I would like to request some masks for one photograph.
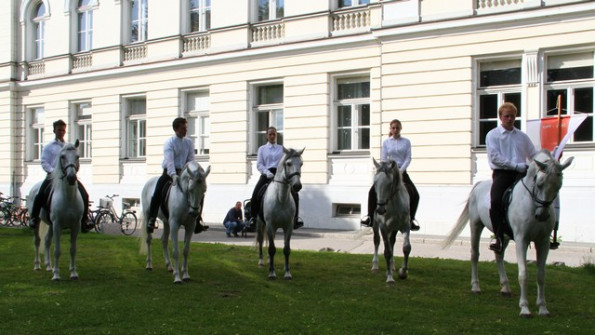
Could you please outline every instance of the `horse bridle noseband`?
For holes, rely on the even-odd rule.
[[[277,180],[273,179],[273,181],[278,183],[285,184],[289,185],[290,184],[289,180],[295,176],[299,176],[301,179],[301,173],[299,172],[295,172],[288,175],[286,175],[282,181]]]
[[[539,199],[537,196],[535,191],[536,187],[536,183],[534,183],[532,190],[529,190],[528,186],[524,183],[524,178],[520,180],[522,184],[529,193],[531,196],[532,200],[538,204],[539,206],[536,207],[541,207],[548,208],[553,202],[559,193],[557,191],[553,198],[553,199],[549,201]]]

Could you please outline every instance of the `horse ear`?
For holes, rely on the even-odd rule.
[[[572,162],[574,158],[573,156],[572,156],[565,160],[565,162],[560,166],[562,166],[562,170],[566,169]]]
[[[290,152],[286,147],[282,146],[283,150],[284,153],[287,154]]]
[[[210,172],[211,168],[210,164],[205,171],[204,177],[206,178]]]
[[[375,166],[376,169],[378,169],[381,165],[376,161],[374,157],[373,158],[373,162]]]
[[[299,150],[299,155],[302,155],[303,151],[304,153],[305,148],[305,146],[300,152]]]
[[[540,170],[545,170],[547,168],[547,164],[538,160],[534,159],[534,161],[538,166]]]
[[[78,148],[80,143],[78,138],[77,140],[76,138],[75,144],[74,142],[74,147],[77,148]]]

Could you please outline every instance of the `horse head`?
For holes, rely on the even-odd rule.
[[[535,216],[539,221],[545,221],[549,219],[550,214],[549,207],[557,196],[562,185],[563,177],[563,170],[567,168],[573,161],[574,157],[570,157],[563,164],[557,161],[548,150],[543,149],[534,156],[533,161],[528,170],[526,178],[528,182],[524,183],[525,187],[529,192],[533,200],[537,205]],[[528,189],[530,184],[532,184],[532,190]]]
[[[387,203],[396,193],[396,186],[400,179],[400,173],[396,162],[390,159],[385,162],[378,163],[373,157],[373,162],[376,168],[376,173],[374,179],[374,186],[377,197],[377,205],[376,212],[382,216],[387,212],[385,207]]]
[[[64,145],[60,151],[58,156],[53,174],[54,180],[62,179],[66,178],[67,182],[71,186],[75,185],[77,178],[77,173],[80,167],[78,149],[80,143],[78,139],[77,139],[74,144],[66,143]]]
[[[301,178],[301,168],[303,164],[301,156],[305,149],[304,147],[301,151],[297,151],[293,149],[287,149],[283,146],[284,155],[280,161],[277,170],[274,181],[289,184],[290,184],[294,192],[298,192],[302,189]]]
[[[188,214],[192,216],[198,216],[201,208],[201,203],[207,188],[206,182],[206,178],[210,172],[210,165],[206,171],[196,162],[192,161],[187,163],[181,175],[178,185],[179,188],[186,198],[188,206]]]

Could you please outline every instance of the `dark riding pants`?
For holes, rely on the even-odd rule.
[[[42,183],[34,200],[33,206],[31,214],[31,218],[38,218],[40,214],[41,209],[46,201],[47,202],[49,194],[49,189],[51,185],[51,174],[48,174]],[[89,196],[85,188],[79,179],[77,182],[78,188],[80,194],[84,204],[83,209],[83,216],[81,222],[86,223],[88,219],[89,201]]]
[[[253,191],[250,204],[250,212],[251,218],[257,219],[256,218],[261,208],[260,198],[258,193],[262,187],[271,181],[262,173]],[[295,220],[297,220],[299,212],[299,192],[294,192],[292,188],[291,193],[292,197],[293,197],[296,208]],[[275,175],[277,168],[270,168],[269,171]]]
[[[510,170],[494,169],[492,175],[492,186],[490,192],[490,208],[489,213],[492,224],[494,234],[499,238],[502,239],[504,234],[503,224],[504,226],[504,211],[503,196],[506,190],[515,183],[516,180],[522,178],[523,174]]]
[[[172,182],[172,178],[168,174],[166,169],[164,169],[162,174],[159,178],[156,184],[155,188],[154,193],[151,199],[149,211],[149,219],[151,218],[156,219],[158,214],[159,208],[163,200],[162,198],[164,185],[165,186],[168,182]],[[199,215],[197,219],[198,224],[202,219],[202,212],[204,205],[204,196],[201,200],[200,209]],[[179,176],[181,170],[176,170],[176,172]]]

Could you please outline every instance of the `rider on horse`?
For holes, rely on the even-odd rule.
[[[504,102],[497,111],[502,124],[490,131],[486,136],[486,145],[489,164],[493,171],[492,178],[492,185],[490,193],[491,205],[489,213],[494,233],[496,237],[495,243],[490,244],[490,249],[500,254],[502,248],[502,241],[504,236],[505,224],[505,219],[504,206],[502,198],[506,190],[525,175],[528,167],[527,162],[538,152],[528,136],[514,126],[515,119],[517,115],[517,109],[515,105],[509,102]]]
[[[155,222],[158,214],[159,208],[162,204],[164,187],[170,184],[173,186],[177,185],[180,174],[186,163],[190,162],[195,160],[194,142],[186,136],[188,128],[188,123],[185,118],[179,117],[173,120],[172,127],[175,134],[166,141],[164,145],[164,159],[162,163],[163,173],[158,180],[155,189],[154,193],[151,199],[149,215],[147,222],[147,232],[152,233],[155,227]],[[202,224],[202,211],[204,199],[203,198],[199,215],[196,224],[194,232],[197,234],[208,229],[210,227]]]
[[[260,190],[273,180],[279,162],[283,156],[283,146],[277,144],[277,132],[276,128],[271,126],[267,130],[267,143],[259,147],[257,155],[257,168],[261,175],[254,189],[251,199],[251,221],[250,225],[255,224],[257,216],[261,209],[261,200],[264,192]],[[296,210],[293,229],[297,229],[303,227],[303,222],[298,220],[299,206],[299,197],[298,193],[292,190],[291,194],[295,202]]]
[[[50,176],[54,170],[55,165],[60,152],[65,143],[64,138],[66,131],[66,123],[61,119],[53,122],[53,131],[56,138],[44,146],[41,157],[41,166],[47,174],[38,191],[33,203],[33,207],[29,223],[29,226],[34,229],[38,226],[40,219],[39,217],[41,209],[46,206],[51,196],[50,191],[51,180]],[[93,228],[93,224],[88,224],[88,202],[89,197],[87,191],[78,179],[78,188],[84,203],[84,210],[81,222],[81,230],[84,234]]]

